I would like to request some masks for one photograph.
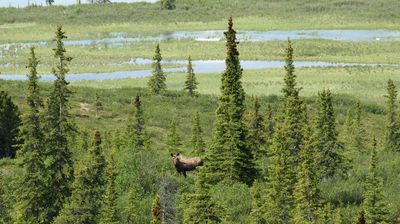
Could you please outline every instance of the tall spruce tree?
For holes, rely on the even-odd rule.
[[[252,151],[255,158],[259,158],[265,156],[266,154],[265,148],[266,142],[266,135],[265,130],[266,128],[264,122],[264,118],[260,111],[260,104],[257,97],[255,97],[253,102],[253,106],[250,111],[248,118],[249,122],[249,128],[248,126],[249,134],[248,138],[249,140],[249,144],[252,148]]]
[[[19,127],[21,122],[20,118],[20,114],[17,105],[15,105],[10,96],[4,91],[0,91],[0,159],[6,157],[15,158],[17,149],[16,145],[19,144],[18,137]]]
[[[20,138],[23,142],[20,148],[18,155],[21,159],[20,165],[23,171],[16,181],[16,197],[15,214],[14,219],[16,223],[49,223],[48,217],[49,213],[47,198],[47,194],[51,193],[51,189],[46,185],[47,181],[45,170],[45,143],[44,134],[42,128],[41,110],[43,105],[38,84],[39,77],[36,69],[39,62],[35,54],[34,48],[31,47],[28,67],[29,69],[27,94],[26,99],[28,109],[22,118],[22,124],[20,134]]]
[[[364,148],[365,148],[364,142],[367,142],[367,136],[366,131],[362,123],[362,111],[361,104],[360,100],[357,100],[356,105],[355,116],[355,120],[353,126],[354,126],[353,129],[354,136],[353,145],[356,149],[360,150]]]
[[[200,116],[199,112],[196,112],[196,117],[195,115],[194,123],[192,129],[192,137],[191,141],[194,153],[198,155],[202,155],[204,153],[205,149],[205,143],[203,139],[203,130],[200,123]]]
[[[192,96],[196,96],[196,91],[198,83],[192,66],[192,61],[190,56],[189,55],[188,61],[187,74],[185,83],[184,90],[186,90],[189,96],[194,97]]]
[[[299,92],[300,88],[296,87],[296,75],[294,74],[295,66],[294,68],[293,54],[294,50],[293,49],[292,44],[290,39],[288,39],[288,45],[286,49],[286,53],[285,64],[284,68],[286,72],[286,74],[284,78],[284,82],[285,84],[283,89],[284,97],[288,97],[293,95],[294,93]]]
[[[388,80],[387,89],[387,95],[384,96],[387,98],[387,116],[388,118],[385,137],[385,146],[386,150],[391,151],[400,151],[400,130],[399,132],[400,127],[398,118],[397,107],[397,92],[396,87],[394,83],[391,79]]]
[[[135,149],[136,150],[141,150],[145,148],[146,147],[146,143],[147,137],[145,130],[145,123],[143,115],[142,104],[139,96],[136,96],[134,102],[133,102],[135,109],[132,117],[129,117],[128,121],[127,130],[127,138],[129,146]]]
[[[152,75],[149,80],[148,82],[148,86],[152,94],[157,95],[161,94],[162,92],[166,90],[166,77],[162,69],[161,62],[162,58],[160,50],[159,44],[157,44],[154,57],[153,58],[154,61],[152,65],[153,70]]]
[[[286,85],[283,87],[284,99],[282,110],[278,117],[279,122],[277,124],[273,139],[269,152],[269,161],[266,194],[265,218],[268,223],[291,223],[293,219],[294,199],[293,193],[296,181],[296,173],[298,165],[300,161],[299,154],[303,146],[304,142],[305,122],[306,118],[305,113],[305,106],[299,96],[300,89],[296,87],[296,83],[293,64],[293,49],[289,39],[286,51],[286,64],[285,68],[286,72],[284,79]]]
[[[102,207],[100,211],[101,212],[99,224],[118,224],[120,223],[119,218],[117,207],[117,202],[118,198],[116,186],[116,179],[117,175],[118,175],[114,157],[114,149],[110,154],[106,170],[107,183],[105,192],[103,196],[103,203]]]
[[[182,145],[181,140],[181,138],[177,132],[176,122],[174,118],[171,122],[171,125],[169,131],[167,135],[166,142],[167,148],[170,153],[176,152],[180,152],[180,146]]]
[[[307,137],[303,148],[300,153],[300,157],[301,163],[299,166],[297,174],[297,182],[295,186],[294,193],[295,206],[294,211],[294,223],[302,224],[311,223],[317,223],[319,210],[322,204],[321,201],[320,191],[318,187],[318,178],[317,173],[315,168],[314,153],[312,148],[310,144],[310,137]]]
[[[342,153],[343,149],[343,145],[338,139],[338,134],[336,128],[336,124],[334,111],[332,103],[332,96],[330,90],[323,90],[319,94],[317,105],[318,103],[318,110],[315,122],[312,146],[315,153],[317,164],[316,164],[320,172],[319,176],[325,179],[331,177],[340,171],[345,171],[346,166],[346,162],[344,157]]]
[[[245,93],[241,83],[242,71],[239,59],[239,53],[237,49],[236,31],[233,28],[232,18],[229,18],[228,31],[224,32],[226,38],[227,56],[225,62],[226,68],[222,76],[221,94],[218,100],[218,107],[216,111],[216,120],[214,126],[213,139],[211,147],[207,151],[205,160],[206,178],[210,183],[216,183],[224,180],[230,182],[235,181],[239,181],[250,185],[255,178],[256,172],[252,153],[247,141],[247,128],[243,117],[245,109],[244,103],[245,99]]]
[[[102,198],[105,183],[104,178],[105,161],[101,146],[101,137],[99,132],[95,132],[94,146],[90,148],[87,154],[83,160],[81,166],[75,170],[75,175],[72,193],[68,203],[64,206],[59,215],[54,222],[56,224],[67,224],[72,223],[76,224],[97,223],[100,212]]]
[[[195,192],[189,195],[188,199],[190,202],[187,207],[184,211],[184,222],[188,224],[205,224],[222,223],[223,211],[215,202],[211,197],[209,193],[209,186],[207,185],[203,169],[200,168],[197,176],[195,182]]]
[[[365,212],[365,219],[366,223],[371,224],[380,224],[391,223],[388,216],[388,211],[387,204],[384,200],[383,194],[383,182],[379,174],[378,169],[378,165],[377,148],[376,150],[377,143],[374,137],[372,147],[370,164],[367,177],[365,189],[363,196],[363,203],[362,205]]]
[[[68,63],[73,59],[66,55],[66,50],[64,46],[63,40],[67,38],[64,31],[62,30],[62,26],[58,26],[57,29],[55,38],[56,48],[53,49],[55,58],[57,59],[57,63],[52,72],[55,75],[56,79],[47,101],[46,124],[46,158],[48,175],[50,178],[48,187],[52,190],[48,196],[49,208],[53,211],[49,214],[50,220],[57,216],[64,203],[66,198],[69,197],[71,192],[70,185],[73,179],[73,164],[72,153],[68,141],[68,137],[75,126],[69,113],[69,99],[72,93],[68,87],[68,83],[65,79],[65,75],[69,72]]]

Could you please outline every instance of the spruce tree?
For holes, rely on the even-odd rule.
[[[275,121],[274,120],[272,108],[270,104],[267,105],[266,116],[267,114],[265,121],[265,136],[267,144],[269,146],[272,141],[274,132],[275,125]]]
[[[46,169],[50,178],[48,188],[51,189],[51,194],[48,195],[49,208],[51,209],[50,220],[57,216],[64,203],[66,198],[69,197],[71,192],[70,185],[73,179],[73,166],[72,153],[68,141],[68,137],[72,130],[74,130],[74,125],[69,112],[69,99],[72,93],[68,87],[68,83],[65,79],[65,75],[69,72],[68,65],[72,58],[66,55],[66,50],[64,46],[63,40],[67,38],[64,31],[62,30],[62,26],[58,26],[55,37],[56,47],[54,50],[54,56],[57,60],[57,64],[52,71],[56,78],[54,84],[47,101],[46,124],[46,162],[48,165]]]
[[[152,207],[152,219],[151,224],[162,224],[161,218],[162,216],[162,211],[160,201],[160,196],[158,195],[157,194],[153,202]]]
[[[378,224],[391,223],[388,216],[388,211],[387,204],[384,200],[383,191],[383,182],[378,172],[378,163],[377,148],[376,150],[377,143],[375,139],[373,139],[373,143],[372,147],[370,164],[367,177],[365,188],[363,195],[363,203],[362,205],[365,212],[365,219],[366,223],[371,224]]]
[[[197,112],[195,117],[194,122],[192,129],[192,137],[191,141],[194,153],[199,156],[203,154],[205,150],[205,143],[203,139],[203,130],[200,123],[200,116],[199,112]]]
[[[171,10],[175,9],[176,8],[175,4],[175,0],[161,0],[161,5],[162,9]]]
[[[112,151],[109,157],[109,160],[106,169],[106,175],[107,183],[105,192],[103,196],[103,205],[101,209],[101,212],[99,224],[118,224],[120,223],[117,209],[117,198],[118,200],[116,189],[116,178],[118,174],[117,169],[114,158],[114,151]]]
[[[61,211],[59,216],[54,221],[55,224],[67,224],[72,223],[76,224],[97,223],[100,212],[102,198],[105,183],[104,178],[105,161],[101,146],[101,137],[99,132],[95,132],[94,146],[90,148],[87,154],[83,160],[81,166],[75,170],[75,175],[74,182],[72,185],[72,194],[68,202]]]
[[[200,168],[197,176],[195,182],[195,192],[189,195],[188,199],[190,202],[187,207],[184,211],[184,223],[191,224],[206,224],[221,223],[222,221],[223,211],[215,202],[211,197],[209,193],[209,186],[207,185],[203,169]]]
[[[232,18],[229,18],[228,31],[224,32],[226,38],[227,56],[225,62],[226,68],[222,76],[221,94],[218,100],[218,107],[216,111],[216,120],[214,126],[212,145],[207,151],[205,160],[206,178],[211,183],[219,182],[224,180],[230,182],[235,181],[239,181],[250,185],[255,178],[256,172],[251,149],[248,145],[247,136],[247,128],[243,117],[245,110],[245,93],[241,83],[242,71],[239,59],[239,53],[237,49],[236,31],[233,28]]]
[[[342,154],[343,147],[341,142],[339,142],[338,138],[338,134],[336,128],[336,124],[334,111],[332,103],[332,98],[330,90],[323,90],[318,94],[319,96],[317,104],[318,104],[318,110],[317,115],[315,121],[313,139],[312,146],[315,153],[317,164],[316,164],[320,172],[319,176],[325,179],[331,177],[340,171],[345,171],[346,163],[344,156]]]
[[[192,66],[192,61],[190,56],[189,55],[188,61],[187,74],[184,89],[185,90],[187,91],[188,95],[192,97],[197,95],[196,91],[198,83]]]
[[[385,96],[387,99],[387,116],[388,122],[386,127],[385,142],[385,146],[386,150],[391,151],[399,151],[400,149],[400,133],[399,128],[400,128],[398,119],[397,106],[397,92],[396,87],[391,79],[388,80],[387,89],[387,95]]]
[[[22,120],[22,124],[20,134],[20,138],[23,142],[20,148],[18,155],[21,159],[19,165],[23,171],[16,181],[16,197],[15,214],[14,218],[16,223],[49,223],[48,216],[50,212],[48,208],[47,196],[51,191],[46,184],[45,161],[45,143],[44,134],[42,128],[41,110],[43,105],[38,84],[38,76],[36,68],[39,62],[35,55],[34,48],[31,48],[31,55],[28,66],[29,70],[27,94],[26,99],[28,109],[24,115]]]
[[[249,121],[248,134],[249,144],[252,148],[252,151],[255,158],[259,158],[265,156],[266,154],[265,148],[264,148],[266,144],[266,134],[265,132],[266,128],[264,122],[264,118],[260,111],[260,105],[257,97],[255,97],[253,102],[253,106],[250,111],[248,119]]]
[[[303,146],[304,142],[305,122],[306,118],[305,113],[305,106],[299,96],[300,89],[296,87],[293,63],[293,51],[290,40],[286,51],[287,55],[285,68],[286,72],[284,79],[286,85],[283,87],[284,99],[282,110],[278,117],[279,122],[276,127],[272,143],[269,150],[268,183],[266,190],[266,195],[265,218],[268,223],[291,223],[293,219],[294,199],[293,193],[296,180],[296,173],[298,165],[300,161],[299,154]]]
[[[16,154],[16,149],[17,151],[16,145],[19,144],[18,137],[19,128],[21,121],[19,117],[20,115],[17,105],[15,105],[10,96],[4,91],[0,91],[0,159],[6,157],[15,158]]]
[[[294,68],[293,54],[294,50],[293,49],[292,44],[290,39],[288,39],[288,45],[286,49],[286,53],[285,64],[284,68],[286,72],[286,74],[284,78],[284,82],[285,84],[283,89],[284,97],[288,97],[293,95],[294,93],[299,91],[300,90],[296,85],[296,76],[294,73],[295,66]]]
[[[142,104],[139,96],[136,96],[134,102],[133,102],[135,109],[132,117],[129,117],[128,121],[127,130],[127,138],[129,146],[138,151],[144,149],[146,146],[147,136],[145,130],[145,124],[142,107]]]
[[[362,113],[361,104],[360,100],[357,100],[356,105],[355,118],[353,130],[354,136],[353,146],[357,149],[361,150],[361,149],[365,148],[364,143],[365,142],[367,141],[367,136],[366,131],[363,126],[362,121]]]
[[[265,202],[264,199],[263,190],[262,190],[264,186],[261,185],[265,184],[261,182],[257,180],[255,180],[251,188],[252,198],[252,209],[250,213],[251,221],[252,224],[266,224],[266,221],[263,215],[264,213],[263,211]]]
[[[162,93],[162,92],[166,90],[166,77],[162,69],[161,63],[162,57],[160,52],[160,48],[158,43],[155,51],[155,55],[153,58],[154,61],[152,65],[153,70],[152,75],[149,80],[148,82],[148,86],[150,90],[153,95],[158,95]]]
[[[137,199],[135,196],[134,190],[130,190],[128,194],[126,205],[123,210],[123,223],[128,224],[136,224],[137,222],[137,210],[136,203]]]
[[[297,182],[295,186],[294,193],[295,206],[294,211],[294,223],[303,224],[310,223],[317,223],[318,217],[319,208],[321,207],[321,200],[320,191],[318,188],[318,180],[314,162],[314,153],[311,147],[309,137],[305,142],[304,147],[300,153],[300,157],[301,163],[299,166],[297,176]]]
[[[176,152],[180,152],[180,146],[182,145],[181,140],[181,138],[177,132],[176,121],[174,120],[176,119],[172,120],[170,128],[168,134],[167,133],[166,143],[168,151],[168,152],[172,153]]]

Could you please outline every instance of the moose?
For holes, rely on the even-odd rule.
[[[171,153],[172,161],[174,165],[177,172],[178,177],[179,176],[183,174],[184,177],[186,177],[186,172],[189,171],[195,170],[197,166],[201,166],[204,164],[203,163],[200,158],[201,157],[189,157],[191,158],[185,157],[179,154],[178,152],[175,156],[173,153]]]

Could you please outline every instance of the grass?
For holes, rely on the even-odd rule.
[[[163,96],[151,97],[146,89],[134,87],[110,88],[93,83],[96,88],[86,86],[78,86],[78,82],[73,85],[72,89],[74,93],[71,99],[71,111],[80,130],[88,130],[90,134],[95,130],[99,130],[103,133],[109,133],[107,138],[116,138],[109,135],[117,130],[124,130],[128,116],[132,113],[133,107],[130,100],[137,95],[142,95],[142,103],[145,114],[146,126],[152,140],[151,151],[138,155],[123,151],[118,151],[117,158],[121,175],[118,180],[118,185],[122,201],[131,184],[143,186],[146,192],[139,192],[138,209],[141,218],[147,223],[152,199],[151,195],[157,190],[162,177],[173,172],[168,157],[168,153],[165,147],[165,141],[172,118],[177,121],[179,134],[182,138],[183,145],[180,150],[186,155],[192,154],[190,142],[192,121],[195,113],[199,111],[201,115],[201,124],[204,129],[204,135],[206,142],[210,145],[217,99],[215,95],[201,95],[196,98],[187,97],[184,93],[176,91],[169,91]],[[348,178],[338,178],[332,179],[321,186],[323,195],[330,199],[333,204],[339,207],[345,223],[352,223],[357,215],[369,158],[368,148],[358,149],[350,148],[346,143],[346,153],[352,160],[350,173]],[[400,184],[397,176],[400,171],[397,165],[400,159],[397,154],[386,152],[380,152],[380,171],[385,181],[385,191],[386,199],[393,215],[400,208],[398,202],[399,198],[398,193]],[[234,201],[240,200],[244,203],[234,203],[232,208],[235,213],[230,215],[231,220],[240,220],[240,223],[247,223],[250,203],[249,190],[246,186],[219,186],[213,186],[212,195],[222,203],[230,204]],[[365,96],[362,105],[363,122],[369,136],[377,136],[378,139],[382,139],[385,128],[384,124],[386,120],[383,106],[380,102],[364,101],[369,97]],[[346,137],[343,131],[346,112],[353,108],[356,98],[348,95],[334,94],[334,104],[338,128],[341,134],[340,139],[345,142]],[[22,111],[26,109],[24,97],[25,82],[9,81],[0,81],[1,89],[9,92]],[[306,84],[301,69],[298,69],[299,83],[303,88],[301,95],[304,96],[310,112],[309,117],[313,117],[315,110],[315,96],[308,94],[318,89]],[[276,114],[279,107],[279,97],[269,93],[260,95],[261,111],[265,111],[266,105],[270,103]],[[15,169],[15,161],[7,160],[0,160],[0,171],[10,177]],[[193,186],[193,174],[190,174],[188,180],[173,179],[179,183],[179,193],[190,191]],[[105,109],[96,118],[93,106],[96,92],[98,93]],[[52,86],[48,83],[41,83],[42,93],[45,97]],[[277,92],[282,87],[281,76],[276,75],[274,85]],[[80,139],[73,147],[81,154],[80,141],[88,141]],[[80,103],[89,103],[89,112],[80,108]],[[177,203],[184,203],[183,198],[177,193]],[[242,199],[238,199],[235,194],[239,191],[243,192]],[[383,92],[385,87],[379,84],[375,87]],[[250,106],[251,98],[248,94],[246,102]],[[249,74],[245,74],[244,86],[246,85]],[[136,176],[135,172],[140,172],[140,176]],[[130,163],[133,158],[135,164]],[[249,89],[245,88],[249,95]],[[110,148],[105,146],[106,151]],[[323,71],[328,73],[329,69]],[[135,160],[140,158],[140,162]]]
[[[383,105],[385,101],[384,95],[385,95],[387,81],[390,77],[398,86],[400,83],[400,68],[394,67],[390,68],[384,67],[327,67],[325,68],[297,68],[296,73],[298,77],[299,86],[303,87],[302,94],[304,96],[311,97],[316,96],[318,92],[324,88],[329,88],[333,92],[337,94],[341,94],[360,98],[363,102]],[[247,94],[261,96],[280,95],[283,82],[282,78],[284,73],[282,68],[258,70],[245,70],[243,74],[243,85]],[[139,78],[135,79],[110,80],[104,81],[83,81],[71,82],[75,86],[84,86],[102,89],[113,89],[135,87],[146,87],[148,78]],[[198,74],[197,78],[199,82],[198,90],[200,94],[219,95],[220,74]],[[167,85],[169,90],[182,90],[185,78],[185,74],[168,74],[167,79]]]
[[[293,44],[295,51],[295,60],[308,61],[318,61],[375,64],[398,64],[400,60],[400,46],[399,41],[391,42],[347,42],[320,40],[294,40]],[[145,66],[125,64],[130,60],[141,57],[151,59],[154,54],[155,42],[142,41],[125,45],[121,47],[105,44],[82,46],[66,46],[68,54],[73,57],[73,61],[71,65],[71,73],[122,71],[144,69],[150,68],[150,65]],[[224,59],[226,53],[225,46],[222,41],[216,42],[198,42],[190,40],[161,41],[161,48],[163,59],[170,60],[177,59],[186,60],[189,54],[194,60],[215,59]],[[240,58],[244,60],[284,60],[284,49],[287,45],[286,41],[269,41],[267,42],[242,42],[239,44]],[[0,69],[2,73],[21,74],[27,74],[26,66],[29,55],[29,49],[16,47],[2,53],[2,59],[0,62]],[[41,61],[39,69],[40,73],[50,73],[54,62],[52,44],[48,46],[39,47],[36,49],[37,55]]]

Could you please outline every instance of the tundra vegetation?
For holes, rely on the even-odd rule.
[[[400,190],[399,101],[397,96],[400,70],[394,65],[400,59],[397,49],[398,41],[382,42],[346,42],[323,40],[300,40],[249,42],[237,42],[237,29],[263,30],[266,26],[272,29],[346,29],[398,29],[398,17],[390,12],[400,8],[398,1],[311,1],[304,3],[289,0],[264,2],[256,1],[201,1],[195,0],[165,1],[161,5],[147,3],[35,7],[20,9],[0,8],[0,43],[50,41],[46,45],[23,49],[17,48],[1,53],[0,63],[7,62],[11,65],[0,67],[3,73],[27,73],[27,82],[0,80],[0,223],[272,223],[396,223],[400,217]],[[95,36],[103,38],[114,32],[150,34],[186,30],[226,29],[225,19],[234,15],[235,24],[230,17],[223,41],[199,42],[191,40],[168,40],[157,43],[141,41],[121,47],[71,46],[64,43],[70,38],[77,40]],[[152,77],[95,82],[91,81],[68,82],[65,77],[72,72],[120,71],[126,69],[152,69]],[[315,68],[295,68],[295,60],[318,60],[385,64],[375,67],[358,66]],[[197,74],[193,61],[197,59],[225,59],[225,71],[221,74]],[[242,70],[242,59],[272,59],[285,61],[285,67],[277,69]],[[164,59],[188,60],[186,70],[180,73],[165,73]],[[138,56],[154,59],[150,65],[114,65]],[[51,72],[56,79],[51,82],[39,82],[40,75]],[[166,3],[174,4],[174,8],[163,8]],[[104,18],[110,18],[106,27],[103,23]]]

